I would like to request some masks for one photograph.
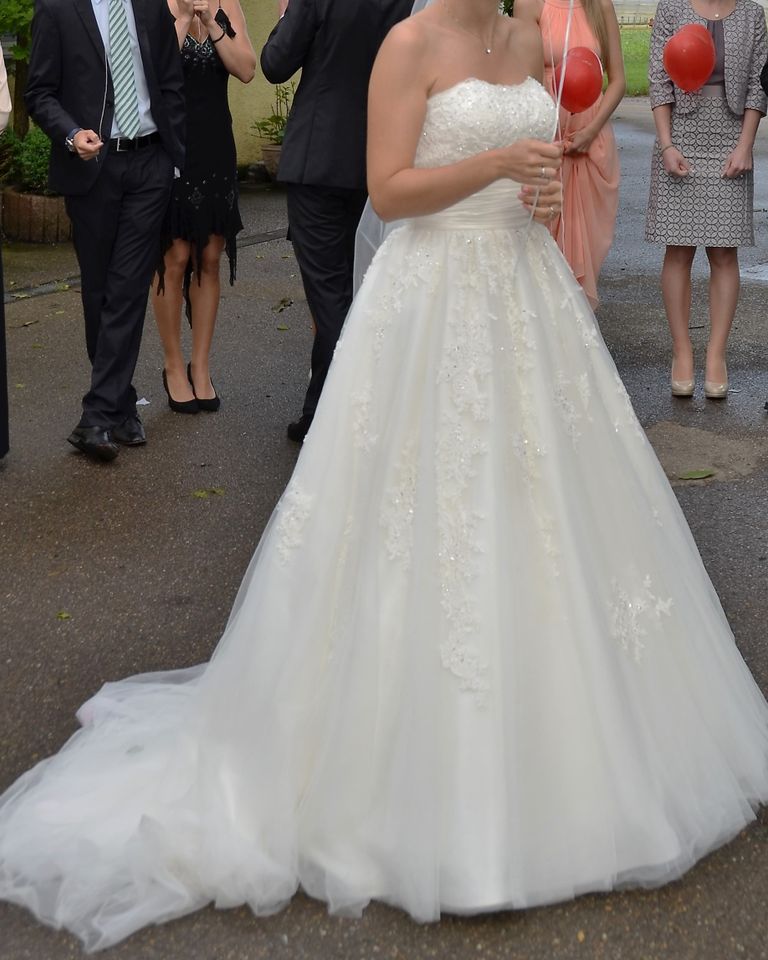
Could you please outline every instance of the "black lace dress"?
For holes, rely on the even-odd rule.
[[[192,245],[195,259],[199,259],[211,233],[225,237],[230,269],[230,284],[234,281],[236,273],[236,237],[243,227],[239,212],[235,146],[227,93],[229,74],[219,57],[209,36],[201,44],[188,34],[181,49],[184,74],[187,115],[185,166],[180,177],[175,180],[163,234],[163,252],[167,251],[174,239],[188,240]],[[223,11],[219,10],[216,19],[230,33],[231,27]],[[189,263],[185,280],[186,290],[193,272],[193,262]],[[163,273],[162,264],[159,270],[161,290]]]

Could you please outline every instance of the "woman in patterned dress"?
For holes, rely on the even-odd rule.
[[[649,66],[650,95],[657,135],[653,153],[646,240],[667,245],[660,283],[672,339],[671,389],[674,396],[691,397],[695,387],[695,367],[689,328],[691,297],[691,268],[697,245],[705,246],[710,267],[709,300],[710,332],[707,349],[704,391],[708,399],[723,399],[729,390],[725,351],[739,296],[738,246],[753,245],[753,191],[752,150],[759,121],[766,111],[766,97],[760,85],[760,72],[767,55],[765,11],[752,0],[660,0],[653,25]],[[682,27],[690,23],[705,25],[713,38],[717,58],[711,75],[702,90],[686,93],[673,82],[663,67],[663,49],[668,39]]]
[[[575,0],[571,11],[571,0],[515,0],[514,16],[536,21],[542,34],[545,62],[545,85],[555,98],[554,68],[562,60],[569,19],[568,45],[570,49],[579,46],[591,48],[600,58],[606,69],[608,82],[605,90],[591,107],[579,113],[571,113],[561,107],[558,134],[565,144],[562,169],[563,192],[563,211],[549,227],[593,309],[598,303],[597,284],[600,270],[612,243],[617,212],[620,169],[618,152],[609,120],[626,92],[625,76],[617,18],[611,0]]]
[[[164,353],[163,382],[171,409],[182,414],[217,410],[220,402],[209,376],[209,357],[220,297],[219,273],[221,256],[225,248],[230,262],[230,283],[234,281],[236,261],[236,235],[242,228],[237,201],[236,155],[226,87],[231,74],[246,84],[254,77],[256,57],[247,32],[244,16],[238,0],[225,0],[216,7],[205,0],[168,0],[176,25],[184,69],[187,112],[187,152],[184,172],[174,183],[164,237],[164,257],[153,305]],[[180,333],[182,301],[185,297],[192,330],[192,362],[185,367]]]

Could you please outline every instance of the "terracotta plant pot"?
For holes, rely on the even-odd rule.
[[[2,229],[7,239],[29,242],[53,243],[71,240],[71,224],[66,212],[64,198],[59,196],[46,196],[19,192],[11,187],[4,187],[2,194]]]
[[[262,158],[265,168],[272,180],[276,179],[281,152],[281,145],[277,144],[264,144],[262,147]]]

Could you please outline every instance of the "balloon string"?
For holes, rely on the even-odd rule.
[[[560,124],[560,112],[563,88],[567,66],[567,52],[569,48],[569,41],[575,0],[569,0],[568,11],[567,15],[560,74],[555,95],[555,117],[554,126],[549,139],[554,142],[559,133],[562,138],[562,132]],[[535,208],[538,202],[541,188],[539,185],[536,190],[533,204],[526,227],[526,238],[533,220]],[[553,77],[555,72],[554,56],[551,29],[548,33],[550,60],[552,65]],[[565,257],[565,229],[564,210],[561,205],[560,219],[563,237],[563,254]]]

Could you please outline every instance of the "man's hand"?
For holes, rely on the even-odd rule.
[[[96,158],[103,144],[96,131],[90,130],[79,130],[74,136],[72,140],[76,152],[80,159],[87,161]]]

